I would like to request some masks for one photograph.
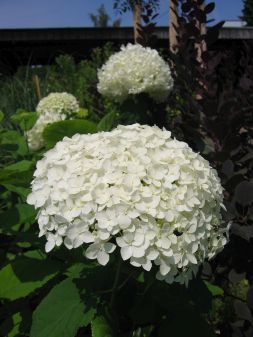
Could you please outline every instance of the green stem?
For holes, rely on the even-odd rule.
[[[122,259],[121,258],[117,261],[119,261],[118,264],[115,277],[112,289],[112,293],[110,301],[110,306],[112,307],[114,302],[117,288],[119,280],[121,268],[122,263]]]

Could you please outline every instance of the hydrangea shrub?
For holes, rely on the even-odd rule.
[[[166,100],[173,86],[173,81],[170,69],[168,65],[161,57],[156,50],[149,48],[150,47],[145,48],[137,44],[135,45],[129,44],[126,46],[122,46],[120,51],[112,55],[98,72],[98,77],[99,81],[97,87],[99,92],[103,95],[121,102],[125,100],[130,95],[135,95],[143,93],[148,94],[153,99],[158,102]]]
[[[77,134],[71,138],[66,137],[51,150],[47,152],[42,160],[38,161],[32,184],[32,192],[28,197],[28,203],[39,209],[38,220],[41,236],[45,235],[47,239],[45,250],[48,252],[63,243],[69,249],[85,245],[87,258],[97,260],[102,266],[109,262],[109,255],[118,247],[123,260],[129,260],[130,264],[148,271],[157,266],[157,278],[170,283],[175,282],[186,283],[198,269],[198,265],[206,259],[210,259],[221,250],[227,241],[227,229],[220,226],[222,220],[220,210],[223,205],[223,190],[216,172],[203,157],[193,152],[187,144],[172,138],[169,131],[153,127],[136,124],[128,126],[118,126],[114,131],[83,135]]]

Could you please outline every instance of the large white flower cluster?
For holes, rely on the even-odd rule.
[[[57,93],[51,93],[47,96],[41,99],[37,106],[36,110],[38,114],[43,114],[46,112],[56,113],[59,114],[72,115],[79,112],[79,105],[77,99],[71,94],[64,92],[59,93],[55,92]]]
[[[185,143],[172,138],[169,131],[153,127],[136,124],[128,126],[119,126],[110,132],[82,135],[77,134],[71,138],[66,137],[52,149],[44,154],[44,158],[38,161],[32,184],[32,191],[26,202],[39,208],[38,221],[41,236],[45,235],[47,239],[46,252],[63,243],[70,249],[85,245],[87,258],[97,260],[100,265],[108,264],[110,254],[118,247],[123,260],[129,260],[131,265],[143,268],[148,271],[153,267],[157,268],[157,278],[170,283],[174,282],[187,283],[198,269],[198,265],[205,259],[210,259],[221,250],[228,240],[227,235],[228,229],[221,226],[220,208],[222,207],[223,191],[216,171],[210,167],[208,162],[195,152]]]
[[[64,92],[62,93],[52,93],[47,96],[40,101],[36,109],[38,114],[38,118],[35,124],[32,129],[26,132],[29,149],[33,151],[40,149],[44,145],[44,141],[42,135],[44,130],[47,125],[60,121],[72,116],[74,114],[79,112],[79,105],[76,99],[73,95]]]
[[[158,102],[166,100],[173,86],[173,81],[170,69],[167,63],[161,58],[156,50],[149,48],[145,48],[137,44],[133,45],[129,44],[126,46],[122,46],[120,52],[113,54],[98,72],[98,76],[99,82],[97,88],[100,93],[111,98],[119,101],[123,101],[130,95],[134,95],[142,93],[146,93],[153,99]]]

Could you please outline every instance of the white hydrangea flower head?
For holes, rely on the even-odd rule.
[[[47,126],[55,122],[62,121],[60,120],[65,120],[67,116],[64,114],[57,113],[53,113],[45,111],[43,114],[40,114],[35,124],[32,129],[31,129],[25,133],[27,138],[28,146],[31,151],[35,151],[40,149],[40,148],[44,146],[44,141],[42,135],[45,128]]]
[[[112,131],[81,135],[77,134],[70,138],[66,137],[53,148],[44,154],[44,158],[38,161],[32,184],[32,192],[28,197],[27,202],[39,210],[37,217],[41,236],[45,235],[47,240],[45,248],[47,252],[63,243],[69,250],[84,245],[87,259],[97,260],[100,265],[108,264],[110,254],[118,247],[123,260],[128,260],[130,264],[148,271],[152,268],[157,268],[157,278],[170,283],[174,282],[187,283],[197,271],[200,264],[206,259],[212,259],[224,246],[228,240],[228,227],[223,227],[220,211],[223,206],[223,191],[217,173],[206,160],[196,153],[185,143],[172,138],[168,130],[135,124],[127,126],[119,126]]]
[[[48,112],[60,114],[72,115],[79,112],[79,104],[76,98],[71,94],[64,92],[60,92],[62,93],[55,92],[57,93],[51,93],[47,96],[41,99],[37,106],[36,110],[38,114],[42,114],[46,112]]]
[[[98,72],[98,81],[97,90],[103,95],[119,101],[123,101],[130,95],[136,95],[142,93],[146,93],[157,102],[165,101],[169,94],[173,86],[173,81],[170,69],[167,63],[160,56],[157,51],[148,47],[146,48],[138,44],[129,44],[126,46],[122,46],[120,51],[111,56]]]

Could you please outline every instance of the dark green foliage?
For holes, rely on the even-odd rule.
[[[44,299],[40,303],[33,314],[33,322],[30,337],[64,337],[75,336],[77,331],[83,324],[83,315],[85,308],[85,303],[83,303],[79,295],[78,290],[71,279],[67,279],[56,285]],[[92,315],[90,315],[90,320],[92,319]]]
[[[253,1],[251,0],[243,0],[243,9],[242,14],[243,14],[240,18],[246,22],[248,26],[253,26]]]
[[[71,120],[61,121],[54,123],[46,127],[43,132],[43,137],[45,141],[47,147],[53,147],[56,143],[64,138],[64,136],[71,137],[76,134],[93,133],[97,132],[97,128],[96,124],[90,121],[85,120],[81,120],[75,119],[76,120]]]
[[[108,43],[102,48],[97,48],[92,51],[89,59],[81,61],[79,64],[75,64],[73,57],[68,55],[64,55],[57,57],[53,65],[34,68],[28,67],[21,67],[14,76],[0,76],[0,107],[7,119],[17,111],[21,113],[23,111],[35,111],[38,101],[34,84],[33,76],[37,75],[39,79],[42,98],[46,96],[51,92],[68,92],[77,97],[81,107],[87,109],[90,120],[98,121],[108,112],[117,111],[117,105],[109,100],[102,97],[98,93],[96,89],[97,81],[97,71],[114,51],[112,44]]]
[[[253,50],[252,42],[232,45],[230,50],[220,50],[212,51],[210,47],[216,41],[221,23],[209,29],[207,33],[201,36],[201,32],[196,26],[196,16],[200,22],[205,22],[206,18],[204,14],[210,10],[211,6],[207,4],[204,8],[196,8],[197,4],[190,0],[185,2],[179,1],[182,5],[179,19],[180,25],[179,29],[180,35],[179,53],[171,56],[175,64],[176,80],[175,84],[174,109],[181,111],[173,124],[177,135],[188,141],[196,151],[201,151],[218,171],[225,189],[225,204],[228,210],[224,215],[227,221],[231,220],[231,237],[230,242],[221,254],[210,264],[203,275],[209,281],[215,282],[224,292],[223,299],[224,305],[219,304],[217,299],[213,303],[223,319],[218,319],[213,310],[209,314],[210,319],[223,336],[251,336],[252,332],[253,313],[251,307],[251,300],[246,302],[246,295],[252,285],[253,279],[252,250],[253,227],[252,219],[253,204],[252,195],[252,172],[253,164],[252,150],[252,134],[253,98],[252,91],[253,83],[251,74],[253,70],[251,57]],[[208,49],[203,55],[203,63],[198,63],[196,56],[195,43],[199,43],[200,39],[206,42]],[[245,279],[243,295],[235,291]],[[215,295],[214,289],[208,286],[209,290]]]
[[[98,8],[97,13],[98,14],[89,14],[89,15],[94,27],[108,27],[110,26],[109,23],[111,20],[110,16],[107,13],[104,4],[103,4]],[[121,21],[122,20],[118,19],[114,21],[113,20],[112,27],[120,27]]]

